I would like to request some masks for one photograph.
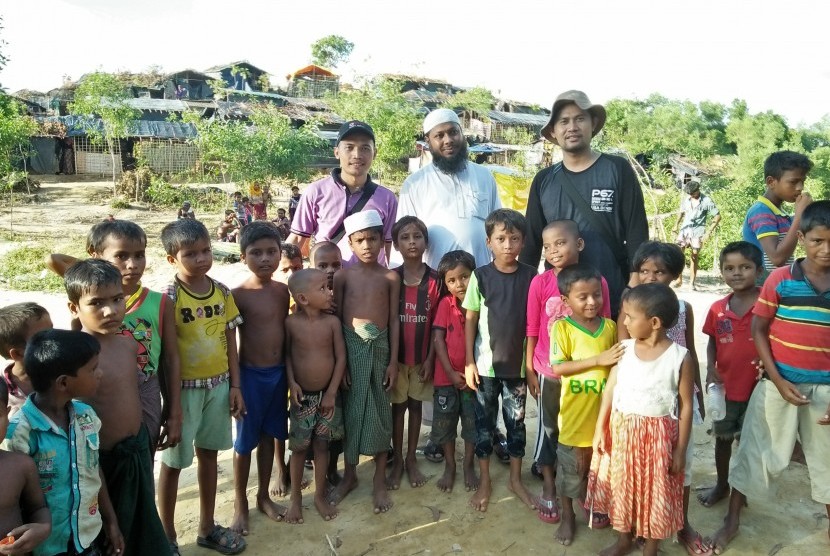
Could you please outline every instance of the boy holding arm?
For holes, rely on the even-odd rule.
[[[288,281],[291,293],[301,310],[286,319],[287,372],[291,393],[291,426],[289,440],[291,452],[291,505],[285,519],[291,524],[303,523],[301,484],[307,449],[313,447],[316,491],[314,499],[315,506],[325,521],[335,519],[338,510],[326,500],[329,451],[328,441],[343,438],[342,412],[339,389],[346,367],[346,350],[341,324],[337,317],[327,312],[330,308],[333,294],[328,287],[326,274],[316,269],[305,269],[294,273]]]
[[[181,444],[163,452],[159,481],[159,511],[166,534],[174,553],[178,553],[175,525],[175,511],[181,470],[190,466],[195,452],[198,459],[200,510],[197,544],[227,554],[237,554],[246,548],[246,542],[241,535],[214,522],[218,470],[217,459],[218,451],[232,448],[231,417],[239,418],[245,414],[236,343],[236,327],[243,322],[233,296],[227,287],[207,276],[213,261],[209,233],[201,222],[184,218],[168,224],[162,229],[161,238],[169,263],[177,268],[174,283],[168,287],[167,294],[174,305],[179,352],[181,357],[182,403],[184,418]]]
[[[98,461],[101,438],[101,421],[92,407],[75,399],[95,396],[102,373],[98,366],[100,345],[93,336],[80,332],[57,330],[45,330],[35,334],[27,346],[24,363],[34,391],[11,421],[4,444],[4,449],[29,455],[35,462],[38,471],[40,486],[51,513],[51,533],[32,550],[35,556],[77,556],[107,552],[111,556],[123,554],[125,546]]]
[[[526,311],[529,287],[537,272],[534,268],[519,262],[517,258],[522,249],[528,224],[522,214],[510,209],[497,209],[488,216],[485,222],[487,245],[494,255],[492,262],[475,270],[470,280],[462,306],[466,311],[465,335],[466,339],[466,359],[465,376],[468,387],[476,391],[476,455],[479,459],[480,486],[469,502],[474,509],[483,512],[487,510],[492,489],[489,467],[489,458],[493,451],[493,437],[496,429],[499,398],[502,397],[503,413],[508,438],[507,449],[510,456],[510,474],[508,488],[532,510],[536,506],[521,479],[521,467],[525,449],[526,437],[524,420],[527,389],[523,359],[526,324]]]
[[[285,335],[284,322],[288,313],[289,295],[287,286],[273,280],[272,276],[277,270],[281,255],[279,230],[273,223],[259,220],[244,227],[240,235],[241,258],[252,274],[243,284],[231,291],[243,320],[239,327],[239,360],[241,390],[247,412],[243,418],[236,421],[236,436],[234,462],[235,509],[232,530],[247,536],[249,516],[247,492],[252,450],[257,449],[258,488],[256,498],[256,508],[275,521],[282,521],[286,508],[273,502],[268,491],[275,449],[275,441],[284,443],[288,433],[288,414],[287,409],[288,383],[283,355]]]
[[[826,464],[830,447],[830,334],[825,333],[830,323],[830,212],[830,201],[818,201],[807,207],[802,214],[798,235],[806,256],[791,265],[774,270],[766,280],[753,310],[752,335],[759,355],[769,379],[762,380],[753,390],[745,416],[740,443],[730,465],[729,480],[732,489],[728,511],[723,527],[714,534],[711,544],[715,554],[721,554],[739,531],[741,511],[746,504],[747,493],[764,490],[770,479],[787,468],[797,437],[801,440],[811,481],[813,499],[824,505],[830,518],[830,467]]]
[[[392,438],[392,418],[389,393],[394,386],[397,375],[399,329],[398,306],[400,291],[400,276],[378,263],[378,256],[383,246],[383,224],[379,213],[374,210],[365,210],[345,218],[344,224],[349,244],[357,262],[334,276],[335,298],[342,323],[348,358],[345,396],[345,475],[330,497],[330,502],[336,504],[357,486],[356,468],[361,454],[374,456],[376,466],[373,482],[373,504],[375,513],[387,512],[393,505],[386,488],[387,449]]]
[[[138,344],[129,332],[122,330],[125,308],[121,272],[111,263],[98,259],[87,259],[76,263],[65,272],[64,279],[70,313],[81,323],[82,331],[94,337],[101,344],[97,364],[101,372],[96,393],[84,398],[92,407],[102,423],[100,438],[100,464],[120,530],[124,537],[126,554],[171,554],[156,509],[150,438],[146,425],[142,421],[142,404],[136,379]]]

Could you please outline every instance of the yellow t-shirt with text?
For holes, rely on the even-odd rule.
[[[603,393],[610,370],[610,367],[596,367],[568,376],[562,376],[561,381],[562,386],[558,421],[559,429],[559,442],[564,445],[575,447],[591,447]],[[616,325],[611,319],[603,318],[597,331],[593,333],[578,324],[570,316],[555,322],[551,329],[550,350],[551,365],[568,361],[577,361],[596,356],[612,347],[617,342]]]
[[[168,294],[174,302],[176,327],[182,380],[206,379],[220,375],[228,371],[228,359],[226,330],[233,329],[242,323],[242,319],[229,288],[210,278],[211,290],[204,294],[197,294],[190,291],[178,280],[168,288]]]

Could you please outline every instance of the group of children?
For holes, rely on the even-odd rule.
[[[249,197],[243,196],[241,192],[237,191],[233,193],[233,209],[226,209],[222,220],[217,228],[216,235],[217,240],[238,243],[242,228],[256,220],[267,220],[266,205],[265,198],[270,199],[270,194],[260,188],[260,203],[252,203]],[[287,238],[290,232],[290,219],[286,217],[286,210],[282,208],[277,208],[277,217],[271,220],[277,226],[283,240]],[[179,219],[183,218],[182,213],[184,205],[179,211]],[[190,215],[183,217],[195,218],[191,210]],[[292,190],[292,196],[297,189],[295,186]],[[186,202],[188,211],[190,203]]]
[[[688,522],[692,424],[702,422],[704,392],[694,346],[693,309],[668,286],[683,272],[684,256],[676,245],[646,241],[631,261],[638,285],[625,291],[618,320],[612,320],[608,286],[596,269],[578,262],[584,243],[573,220],[552,221],[543,231],[545,273],[517,261],[528,228],[522,214],[505,208],[492,212],[484,223],[493,262],[477,268],[470,253],[450,251],[433,270],[422,261],[430,239],[425,224],[415,217],[403,217],[393,229],[393,242],[404,263],[392,271],[377,262],[384,245],[380,215],[371,209],[348,216],[343,225],[357,262],[343,269],[339,247],[327,241],[314,245],[307,270],[295,246],[286,246],[275,223],[257,220],[240,230],[240,250],[251,276],[233,291],[208,276],[212,263],[210,234],[202,223],[186,217],[166,225],[160,237],[176,278],[162,294],[141,286],[147,237],[137,224],[116,220],[95,224],[88,237],[89,260],[53,255],[49,265],[64,276],[74,331],[55,330],[45,309],[29,302],[0,309],[0,348],[12,361],[0,382],[0,431],[5,437],[0,467],[9,479],[0,500],[0,524],[9,535],[0,554],[178,554],[175,514],[180,474],[197,456],[199,496],[198,545],[231,555],[245,550],[249,523],[247,487],[253,450],[257,449],[257,509],[275,521],[303,523],[303,468],[308,455],[314,460],[315,508],[326,521],[338,516],[337,505],[356,487],[359,456],[373,456],[372,511],[389,511],[404,471],[412,488],[426,484],[416,457],[423,401],[434,402],[431,440],[445,449],[445,467],[437,488],[448,493],[455,487],[457,426],[464,442],[463,479],[473,509],[486,512],[492,493],[490,463],[500,404],[507,435],[508,488],[545,523],[561,523],[554,537],[565,546],[574,542],[580,514],[591,528],[614,527],[620,538],[602,554],[625,554],[640,542],[645,554],[656,554],[661,540],[677,535],[690,554],[720,553],[735,535],[746,495],[785,467],[798,435],[812,475],[813,497],[830,507],[824,461],[830,442],[821,427],[830,423],[830,343],[824,333],[830,287],[830,201],[819,201],[799,210],[797,228],[806,257],[773,272],[760,290],[755,284],[763,272],[762,250],[747,242],[728,243],[719,256],[720,271],[732,293],[712,306],[702,329],[709,337],[706,382],[722,384],[726,394],[725,418],[715,422],[717,485],[698,497],[706,507],[731,494],[725,526],[707,542]],[[541,495],[531,495],[521,479],[526,440],[524,419],[527,393],[538,401],[540,420],[534,456],[544,478]],[[214,523],[219,451],[234,448],[235,514],[230,528]],[[162,450],[156,506],[152,471],[154,451]],[[290,486],[290,506],[282,507],[270,497]],[[278,486],[269,490],[274,458],[277,463]],[[741,435],[741,442],[730,467],[732,442]],[[285,440],[291,451],[289,471],[284,460]],[[336,471],[340,452],[344,457],[344,475]]]

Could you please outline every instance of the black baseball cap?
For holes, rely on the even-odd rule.
[[[369,136],[374,143],[375,139],[374,133],[370,125],[364,122],[356,120],[348,121],[341,125],[338,133],[337,140],[338,144],[349,135],[355,133],[362,133]]]

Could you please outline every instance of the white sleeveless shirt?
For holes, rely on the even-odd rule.
[[[656,360],[643,362],[635,353],[635,339],[622,340],[626,352],[618,363],[617,380],[613,395],[613,409],[625,414],[633,414],[650,417],[660,417],[668,415],[676,416],[680,371],[687,349],[673,342]]]

